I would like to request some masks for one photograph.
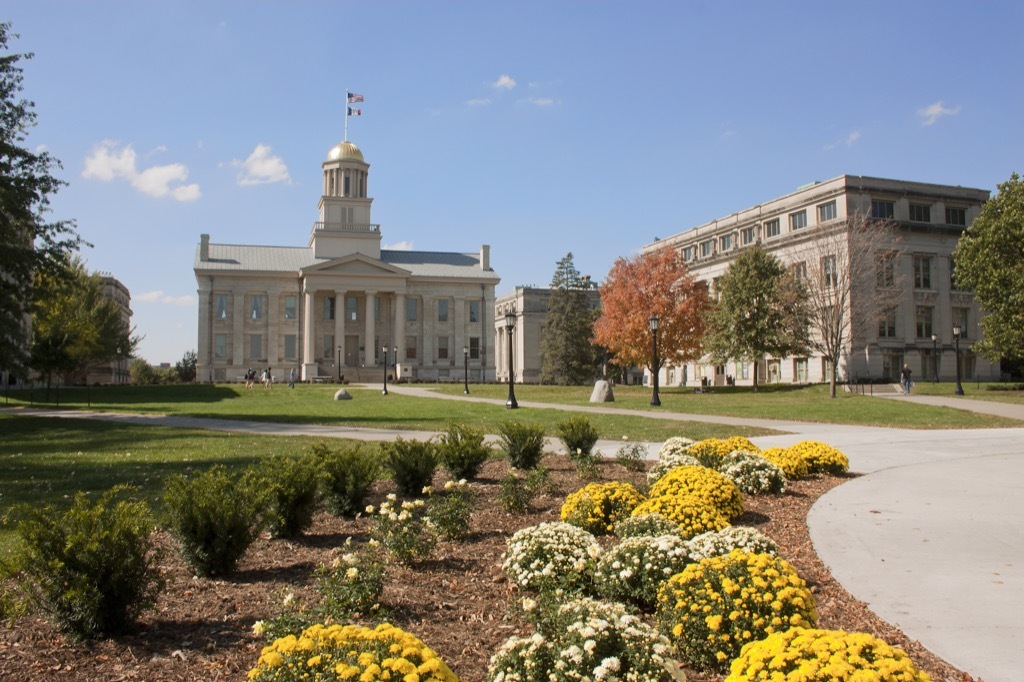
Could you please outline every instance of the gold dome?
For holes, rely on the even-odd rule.
[[[352,159],[365,163],[362,153],[356,145],[346,140],[331,148],[328,154],[327,160],[332,161],[346,159]]]

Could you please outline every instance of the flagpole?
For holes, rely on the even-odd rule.
[[[344,102],[345,115],[344,134],[344,142],[347,142],[348,126],[348,114],[349,110],[348,101],[348,93],[347,88],[345,92],[346,96]]]

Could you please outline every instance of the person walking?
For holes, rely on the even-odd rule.
[[[909,395],[912,384],[912,373],[908,364],[904,364],[901,374],[901,382],[903,389],[903,395]]]
[[[294,389],[296,374],[294,367],[290,369],[289,376],[289,388]]]
[[[273,382],[271,368],[268,366],[265,373],[265,388],[270,389]]]

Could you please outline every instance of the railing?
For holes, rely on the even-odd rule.
[[[318,222],[314,222],[314,230],[320,230],[336,232],[371,233],[380,233],[380,228],[379,224],[334,223],[332,222]]]

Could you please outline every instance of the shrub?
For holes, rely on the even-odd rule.
[[[773,463],[782,470],[787,479],[796,480],[804,477],[808,475],[810,471],[809,463],[798,454],[788,448],[779,447],[775,447],[764,450],[760,453],[762,457]]]
[[[544,466],[524,471],[512,468],[501,481],[499,492],[499,502],[504,510],[510,513],[524,514],[529,510],[529,506],[535,497],[541,493],[547,483],[549,472]]]
[[[615,456],[618,463],[628,471],[635,472],[640,472],[646,470],[646,461],[648,454],[648,449],[645,444],[637,442],[632,442],[620,447]]]
[[[730,522],[721,512],[703,500],[690,495],[669,493],[664,495],[652,496],[634,509],[634,514],[639,515],[657,514],[672,521],[675,525],[674,532],[684,539],[709,531],[718,530],[727,526]]]
[[[561,509],[561,520],[597,535],[603,535],[612,532],[615,523],[629,517],[633,509],[645,499],[630,483],[616,482],[607,483],[592,483],[568,495]]]
[[[322,475],[323,497],[330,511],[334,514],[342,516],[353,517],[362,511],[369,491],[380,476],[380,468],[375,458],[358,444],[347,444],[333,450],[324,444],[313,445],[312,454]]]
[[[743,493],[754,495],[763,494],[779,494],[785,489],[787,481],[783,472],[779,467],[760,455],[742,450],[736,450],[724,459],[719,471],[732,480]]]
[[[439,459],[436,445],[429,441],[407,440],[398,437],[394,441],[382,443],[380,447],[384,466],[391,472],[393,480],[400,494],[409,497],[415,497],[424,494],[422,489],[430,487]]]
[[[789,448],[790,452],[807,462],[810,473],[824,473],[834,475],[841,475],[847,472],[849,468],[848,458],[839,450],[825,443],[806,440],[795,444]]]
[[[703,466],[718,469],[721,465],[722,460],[730,453],[736,450],[743,450],[756,453],[761,450],[745,437],[735,436],[725,439],[709,438],[698,442],[689,447],[688,454],[697,458]]]
[[[739,549],[751,553],[778,554],[780,548],[773,540],[756,529],[743,526],[729,526],[717,531],[710,531],[694,537],[689,540],[690,550],[695,562],[706,558],[728,554],[734,550]]]
[[[930,682],[930,676],[916,668],[912,660],[904,651],[868,634],[841,631],[799,628],[771,634],[764,639],[747,645],[731,665],[731,672],[725,682],[753,682],[761,680],[788,679],[829,682],[855,682],[859,680],[886,680],[904,682]]]
[[[700,462],[693,456],[681,453],[670,454],[659,460],[647,473],[647,479],[648,483],[656,483],[660,478],[673,469],[682,466],[702,466]]]
[[[441,537],[451,540],[461,539],[468,535],[475,496],[473,491],[464,479],[457,482],[450,481],[446,482],[442,493],[431,491],[428,503],[427,515]]]
[[[558,682],[590,680],[634,680],[638,682],[657,682],[686,681],[678,662],[670,658],[672,650],[667,639],[635,616],[628,614],[622,606],[582,599],[561,606],[552,621],[565,623],[564,627],[550,627],[529,637],[514,637],[505,642],[491,659],[487,679],[492,682],[547,680]]]
[[[478,474],[482,466],[491,454],[491,448],[484,444],[484,431],[465,425],[449,422],[440,437],[438,448],[439,463],[454,480],[469,479],[474,479]]]
[[[265,485],[270,492],[270,513],[268,519],[269,530],[273,537],[291,538],[300,536],[311,526],[317,506],[320,477],[317,462],[312,458],[294,458],[280,456],[269,459],[259,470]]]
[[[728,477],[714,470],[704,467],[683,466],[674,468],[657,481],[650,489],[650,498],[666,495],[683,495],[691,497],[715,509],[729,520],[733,520],[743,513],[742,497],[738,488]],[[646,511],[657,511],[655,508]]]
[[[506,421],[499,425],[499,433],[502,446],[508,457],[510,465],[517,469],[531,469],[537,467],[543,455],[544,439],[544,431],[542,426],[538,424],[526,424],[516,421]]]
[[[255,636],[263,638],[271,642],[278,638],[293,635],[314,624],[317,620],[313,612],[297,602],[295,593],[289,589],[276,596],[281,610],[271,619],[256,621],[252,627],[252,631]]]
[[[352,547],[351,538],[347,538],[344,548],[344,553],[329,564],[320,564],[313,574],[317,590],[321,596],[321,601],[317,608],[318,620],[338,622],[374,612],[379,609],[379,601],[384,589],[385,565],[377,542],[356,549]]]
[[[669,458],[687,454],[688,448],[696,442],[692,439],[676,436],[678,437],[671,437],[665,441],[659,450],[658,455],[659,461]]]
[[[258,476],[251,469],[233,477],[223,466],[215,466],[205,471],[191,476],[180,475],[170,478],[165,485],[164,499],[167,510],[169,528],[181,544],[185,561],[201,576],[223,576],[231,573],[241,557],[266,525],[270,500],[269,493]]]
[[[730,660],[738,656],[743,646],[773,633],[787,630],[791,627],[813,626],[817,618],[813,598],[805,583],[788,562],[769,554],[753,554],[736,550],[727,555],[709,558],[691,565],[668,581],[659,596],[658,617],[664,631],[670,634],[684,660],[701,668],[720,671],[726,669]]]
[[[678,524],[657,513],[635,513],[631,516],[615,524],[612,532],[620,539],[642,536],[655,536],[678,533]]]
[[[598,595],[614,601],[632,604],[642,609],[650,611],[656,606],[658,593],[664,583],[672,576],[683,571],[686,566],[693,562],[687,542],[674,533],[655,537],[647,536],[627,538],[601,555],[594,572],[594,580]]]
[[[438,656],[418,638],[388,624],[382,624],[373,629],[352,625],[336,625],[326,626],[318,624],[306,629],[298,636],[292,635],[278,639],[263,649],[256,667],[249,672],[248,679],[252,682],[296,682],[303,679],[312,682],[324,682],[328,680],[379,680],[383,679],[408,680],[416,679],[420,682],[460,682],[458,678]]]
[[[410,565],[428,557],[436,545],[437,535],[433,524],[425,514],[425,504],[422,500],[404,501],[398,506],[396,495],[390,493],[378,509],[368,505],[365,512],[372,517],[370,536],[400,563]]]
[[[556,428],[560,439],[565,447],[568,455],[571,459],[588,457],[592,452],[594,446],[598,440],[599,434],[588,418],[583,415],[573,415],[567,420],[558,423]]]
[[[592,534],[569,524],[560,522],[547,522],[519,530],[510,539],[503,557],[502,567],[510,581],[519,588],[541,592],[552,592],[559,589],[570,591],[580,591],[589,584],[594,565],[601,552],[601,548]]]
[[[56,622],[60,629],[80,640],[130,631],[140,613],[152,606],[163,584],[158,567],[159,555],[153,551],[150,536],[155,525],[146,503],[128,497],[129,487],[117,487],[103,494],[94,504],[82,493],[77,494],[71,507],[64,512],[48,507],[40,509],[25,506],[17,508],[21,518],[14,530],[21,541],[14,558],[14,564],[25,576],[30,595]]]

